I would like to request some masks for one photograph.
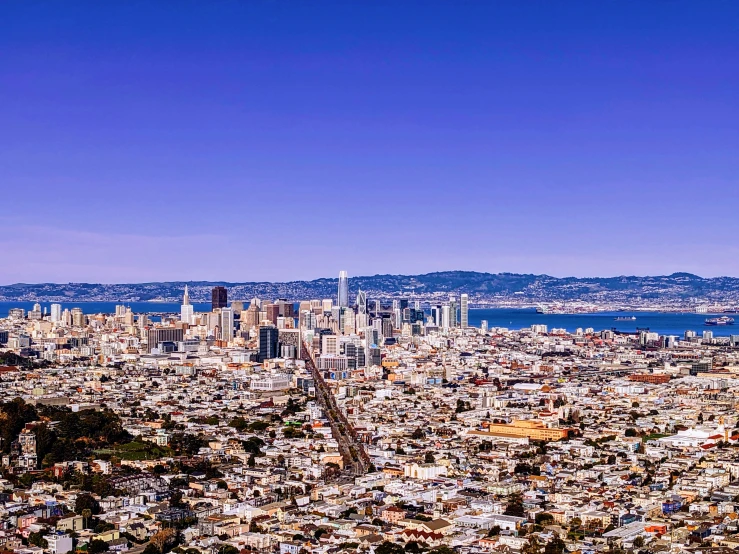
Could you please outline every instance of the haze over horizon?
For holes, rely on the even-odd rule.
[[[137,283],[151,281],[289,281],[329,277],[346,268],[351,275],[414,274],[457,269],[566,276],[666,275],[687,271],[704,277],[739,274],[739,248],[736,244],[739,161],[739,41],[735,40],[739,4],[726,2],[614,3],[564,2],[491,3],[389,2],[357,3],[223,2],[213,3],[145,2],[9,2],[0,4],[0,178],[4,208],[0,217],[0,283]]]

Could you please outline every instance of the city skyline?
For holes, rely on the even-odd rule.
[[[609,4],[538,2],[524,4],[378,3],[303,5],[228,2],[190,5],[68,2],[61,5],[6,1],[0,8],[4,70],[0,78],[0,160],[4,210],[0,220],[0,249],[13,263],[0,267],[0,282],[129,282],[183,280],[287,280],[323,277],[327,265],[352,267],[353,274],[374,274],[378,263],[358,244],[382,248],[384,271],[409,274],[458,269],[580,276],[690,272],[706,276],[739,275],[737,248],[729,239],[739,228],[734,213],[739,193],[736,185],[739,78],[734,22],[739,8],[734,3]],[[264,227],[267,206],[288,218]],[[194,257],[206,251],[209,263],[194,263]],[[214,210],[199,211],[205,199]]]

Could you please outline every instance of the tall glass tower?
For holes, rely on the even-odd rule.
[[[342,270],[339,275],[338,284],[338,307],[348,307],[348,275],[346,271]]]

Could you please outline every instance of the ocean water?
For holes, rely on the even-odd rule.
[[[692,330],[700,335],[703,330],[710,330],[717,336],[739,335],[739,315],[736,315],[737,325],[707,327],[704,319],[722,314],[707,314],[660,312],[602,312],[587,314],[539,314],[533,309],[470,309],[469,322],[471,326],[479,327],[482,320],[487,320],[489,327],[503,327],[516,330],[529,327],[534,324],[546,324],[549,329],[562,328],[573,333],[577,328],[592,328],[598,331],[612,329],[624,332],[634,332],[638,328],[645,328],[663,335],[675,335],[682,336],[686,330]],[[152,314],[171,313],[178,314],[180,310],[180,303],[134,302],[124,304],[130,306],[134,313],[145,313]],[[86,314],[107,313],[115,313],[116,302],[62,302],[62,309],[80,307]],[[28,311],[33,308],[33,302],[0,302],[0,318],[7,316],[9,309],[19,307]],[[198,312],[209,311],[211,307],[210,303],[193,303],[194,311]],[[629,317],[636,316],[635,321],[616,321],[615,317]],[[40,305],[49,312],[51,303],[44,302]]]

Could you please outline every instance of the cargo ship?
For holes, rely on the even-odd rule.
[[[616,322],[617,321],[634,321],[637,319],[636,316],[619,316],[614,318]]]
[[[730,317],[726,316],[722,316],[715,318],[710,318],[705,320],[705,325],[710,326],[715,326],[734,325],[734,319]]]

